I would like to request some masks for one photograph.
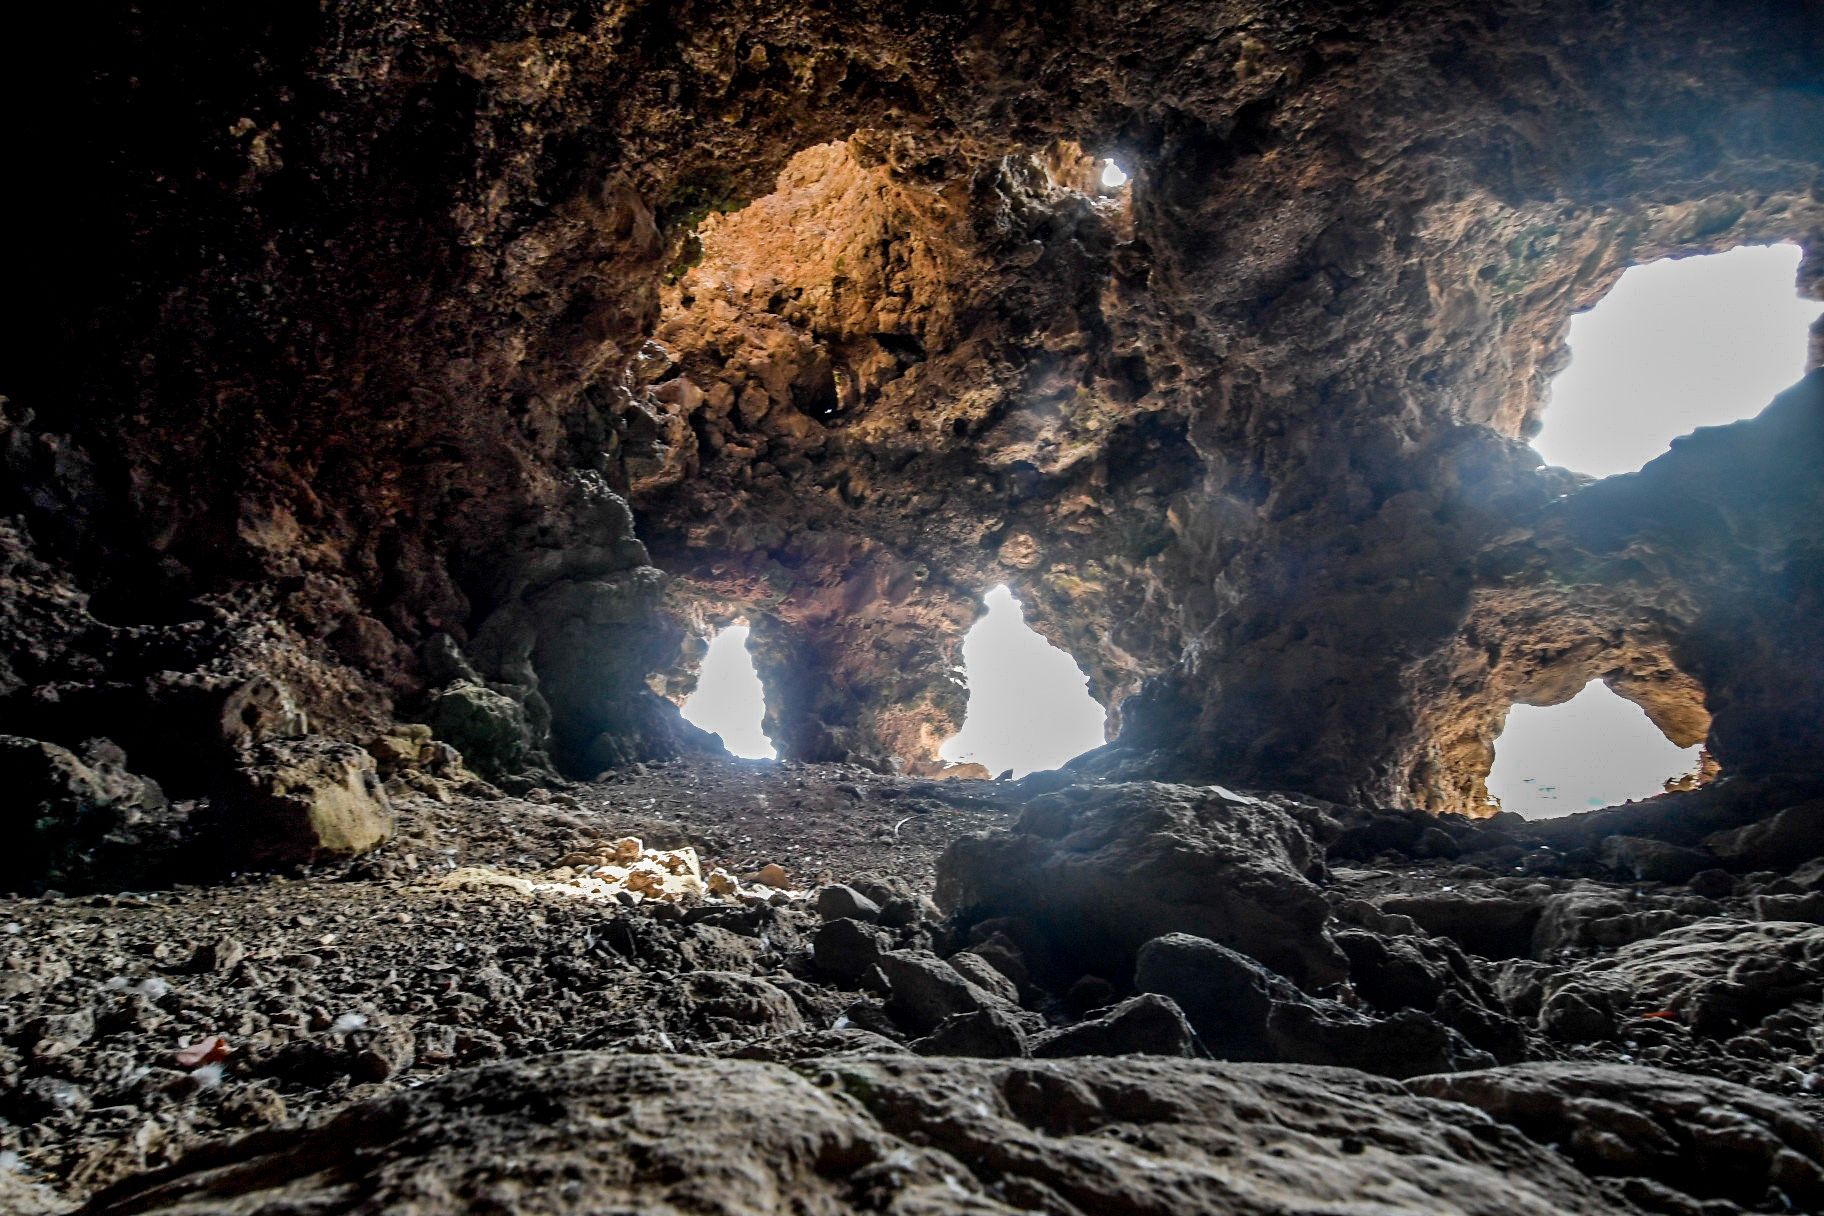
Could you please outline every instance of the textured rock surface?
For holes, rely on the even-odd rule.
[[[220,794],[212,810],[220,820],[218,832],[224,848],[242,860],[256,864],[302,863],[359,856],[386,842],[394,832],[394,813],[369,754],[353,746],[313,737],[263,743],[237,772],[235,787]]]
[[[1407,1083],[1411,1091],[1473,1105],[1543,1143],[1558,1147],[1579,1167],[1591,1173],[1648,1181],[1691,1199],[1719,1199],[1754,1205],[1772,1200],[1802,1211],[1824,1203],[1824,1131],[1783,1104],[1724,1082],[1632,1067],[1535,1064],[1506,1069],[1419,1078]],[[1637,1184],[1623,1190],[1653,1207],[1664,1192]]]
[[[855,1058],[814,1062],[798,1068],[665,1057],[576,1054],[458,1075],[425,1090],[351,1110],[315,1128],[267,1133],[200,1154],[163,1176],[130,1183],[88,1205],[87,1213],[269,1213],[342,1202],[353,1193],[377,1212],[457,1213],[494,1205],[530,1213],[636,1209],[648,1212],[1018,1211],[1175,1213],[1192,1210],[1262,1213],[1301,1210],[1588,1213],[1641,1210],[1601,1194],[1556,1155],[1464,1106],[1409,1097],[1396,1086],[1338,1072],[1142,1060],[997,1063]]]
[[[964,839],[951,846],[939,863],[938,902],[970,921],[1009,915],[1027,921],[1046,942],[1053,966],[1072,976],[1090,972],[1125,981],[1141,944],[1166,932],[1193,933],[1229,945],[1314,988],[1343,977],[1344,959],[1322,930],[1330,910],[1309,878],[1321,873],[1323,860],[1296,820],[1277,804],[1221,789],[1136,783],[1103,787],[1077,787],[1032,799],[1008,832]]]
[[[1202,938],[1177,932],[1150,941],[1139,951],[1134,980],[1136,988],[1170,998],[1189,1020],[1215,1058],[1345,1066],[1394,1077],[1494,1063],[1437,1020],[1409,1011],[1379,1021],[1334,1001],[1309,998],[1290,982],[1245,956]]]
[[[0,1155],[71,1203],[123,1178],[160,1169],[209,1140],[422,1089],[461,1067],[583,1049],[797,1063],[808,1071],[862,1053],[1001,1059],[1119,1052],[1125,1070],[1135,1054],[1227,1051],[1248,1035],[1258,1055],[1357,1062],[1372,1071],[1476,1064],[1484,1051],[1504,1062],[1563,1058],[1587,1069],[1627,1061],[1748,1085],[1818,1118],[1824,1110],[1816,925],[1757,921],[1765,909],[1824,890],[1819,861],[1779,874],[1740,875],[1718,894],[1601,879],[1605,869],[1528,845],[1530,874],[1496,878],[1472,862],[1383,853],[1372,868],[1337,864],[1315,889],[1335,916],[1307,931],[1347,959],[1347,981],[1309,992],[1218,946],[1221,1000],[1198,1009],[1203,1042],[1191,1041],[1183,1013],[1112,968],[1080,978],[1049,966],[1049,946],[1031,923],[1006,916],[965,926],[940,918],[920,896],[947,839],[1011,820],[1028,794],[1009,783],[936,783],[839,767],[691,760],[564,791],[476,799],[436,771],[398,766],[429,751],[406,731],[374,745],[396,789],[397,836],[374,852],[314,874],[115,895],[0,897]],[[627,835],[699,848],[704,862],[746,874],[773,860],[806,884],[729,906],[578,899],[575,866]],[[1559,943],[1539,958],[1484,959],[1375,906],[1371,898],[1461,885],[1539,906]],[[840,879],[882,907],[882,923],[822,919],[812,891]],[[1464,858],[1493,858],[1526,838],[1499,821],[1453,823]],[[1286,800],[1301,815],[1343,826],[1335,839],[1388,816]],[[178,1047],[222,1038],[227,1055],[201,1066],[181,1062]],[[1288,1132],[1327,1126],[1290,1112]],[[1211,1027],[1209,1013],[1222,1004],[1241,1013]],[[1381,1176],[1392,1184],[1409,1166],[1388,1161]],[[402,780],[406,772],[442,783],[423,790]],[[1668,912],[1681,917],[1670,930],[1647,922]]]
[[[125,756],[106,740],[90,740],[82,757],[55,745],[18,737],[0,736],[0,787],[4,792],[8,846],[0,863],[0,889],[14,889],[40,882],[88,881],[118,867],[121,859],[106,854],[135,849],[144,852],[151,848],[150,834],[133,830],[167,805],[158,785],[124,771]]]

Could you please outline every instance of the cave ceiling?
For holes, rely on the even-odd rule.
[[[504,771],[577,775],[707,744],[676,717],[696,638],[737,615],[752,619],[773,734],[790,755],[928,769],[964,709],[951,670],[984,588],[1006,581],[1114,711],[1121,764],[1385,804],[1479,811],[1493,736],[1514,700],[1555,701],[1604,678],[1679,740],[1705,739],[1723,770],[1824,768],[1818,374],[1760,419],[1685,443],[1641,474],[1598,484],[1539,465],[1530,448],[1569,321],[1638,261],[1776,239],[1804,244],[1807,290],[1823,278],[1824,30],[1812,5],[1616,2],[1001,5],[493,4],[401,0],[282,13],[244,4],[112,9],[86,40],[81,71],[53,56],[45,122],[22,132],[21,163],[71,166],[21,229],[25,309],[0,374],[0,729],[70,745],[100,733],[173,788],[204,788],[264,739],[419,719]],[[1100,185],[1106,157],[1132,180]]]

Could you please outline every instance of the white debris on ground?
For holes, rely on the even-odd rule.
[[[545,893],[636,903],[651,900],[676,903],[727,902],[775,902],[782,898],[803,898],[802,893],[791,891],[784,869],[771,863],[746,884],[719,866],[704,874],[695,848],[687,846],[669,850],[647,849],[637,837],[626,837],[600,847],[565,855],[556,867],[540,878],[528,878],[485,867],[463,867],[450,872],[437,881],[445,886],[503,886],[526,894]]]

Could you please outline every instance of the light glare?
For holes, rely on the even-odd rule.
[[[1634,471],[1666,450],[1670,440],[1702,426],[1723,424],[1754,416],[1779,392],[1803,375],[1808,345],[1807,330],[1824,305],[1797,296],[1794,281],[1802,250],[1792,245],[1739,248],[1722,254],[1663,261],[1630,268],[1596,307],[1573,318],[1568,336],[1573,360],[1552,385],[1541,432],[1532,445],[1547,462],[1598,477]]]
[[[704,658],[695,690],[682,707],[682,716],[698,728],[720,735],[728,751],[739,758],[775,759],[777,750],[763,731],[764,693],[747,647],[750,626],[732,625],[714,634]]]
[[[1501,802],[1502,809],[1533,818],[1559,817],[1662,793],[1666,780],[1693,772],[1699,765],[1701,748],[1678,748],[1655,727],[1642,709],[1614,693],[1599,681],[1592,681],[1568,702],[1548,707],[1513,705],[1496,743],[1496,756],[1487,783],[1490,794]]]
[[[1088,693],[1088,679],[1073,659],[1026,625],[1020,603],[1004,584],[991,590],[984,599],[989,610],[965,635],[962,651],[968,691],[967,712],[962,730],[942,745],[939,758],[954,763],[979,762],[996,774],[1011,769],[1015,776],[1058,767],[1070,759],[1103,744],[1107,712]]]

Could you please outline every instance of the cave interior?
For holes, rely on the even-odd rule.
[[[150,6],[109,1],[36,44],[11,163],[29,168],[12,260],[20,309],[0,363],[0,861],[0,1204],[28,1213],[363,1211],[1315,1211],[1375,1153],[1384,1211],[1824,1211],[1824,320],[1811,324],[1802,376],[1739,421],[1692,430],[1637,470],[1599,478],[1545,463],[1536,449],[1572,327],[1633,267],[1763,245],[1796,249],[1795,297],[1824,301],[1824,14],[1810,0],[1443,0],[856,6],[443,0]],[[1564,704],[1594,682],[1702,761],[1656,797],[1546,821],[1502,811],[1487,783],[1510,709]],[[964,637],[1004,586],[1107,713],[1102,746],[1020,779],[939,755],[965,725]],[[713,638],[743,628],[777,761],[740,761],[684,715]],[[1313,1139],[1284,1170],[1246,1111]],[[796,1112],[763,1129],[715,1113],[716,1094]],[[1169,1170],[1096,1155],[1096,1128]],[[1246,1207],[1277,1176],[1291,1207]],[[941,1112],[985,1084],[982,1113]]]

